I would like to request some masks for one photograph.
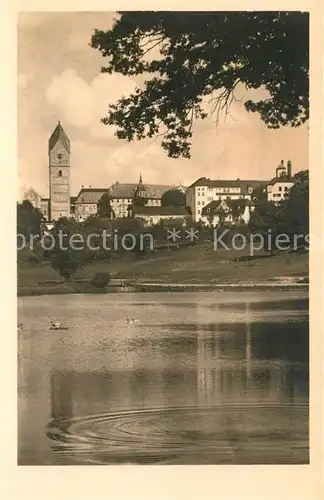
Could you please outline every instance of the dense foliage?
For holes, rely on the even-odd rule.
[[[281,234],[285,234],[289,237],[292,244],[298,234],[300,238],[300,245],[303,246],[307,240],[309,233],[309,170],[299,172],[294,175],[295,183],[290,190],[288,198],[277,205],[268,201],[264,193],[260,192],[258,198],[256,198],[256,207],[250,218],[249,225],[250,230],[254,233],[260,233],[262,234],[271,233],[271,237],[270,241],[274,242],[276,237]]]
[[[92,285],[97,288],[105,288],[109,283],[111,279],[110,275],[107,271],[106,273],[96,273],[92,279],[91,282]]]
[[[210,112],[218,115],[223,108],[226,112],[234,98],[234,91],[241,84],[247,89],[266,89],[266,98],[257,101],[247,100],[244,104],[246,110],[259,113],[260,117],[269,128],[277,128],[284,125],[299,126],[309,119],[309,14],[300,12],[170,12],[145,12],[122,12],[110,31],[95,30],[91,40],[91,46],[100,51],[107,61],[100,71],[110,73],[119,73],[130,77],[145,74],[147,79],[142,87],[138,87],[133,94],[121,98],[117,103],[111,104],[103,123],[117,126],[117,137],[130,141],[163,134],[162,146],[170,157],[189,157],[194,119],[203,119],[208,116],[207,101],[212,105]]]
[[[31,204],[28,200],[24,200],[22,203],[17,203],[17,234],[23,235],[28,241],[31,236],[41,235],[41,229],[43,221],[43,217],[40,211]]]
[[[84,252],[77,249],[81,246],[75,241],[71,244],[71,237],[78,234],[79,225],[75,220],[66,218],[60,218],[55,224],[54,228],[48,236],[44,238],[44,245],[47,250],[45,250],[45,255],[51,265],[64,279],[69,280],[84,263]]]
[[[107,193],[103,194],[98,203],[98,215],[101,217],[106,217],[111,218],[115,216],[113,209],[111,205],[111,197],[108,191]]]
[[[148,226],[140,218],[114,218],[93,216],[81,223],[72,218],[61,218],[56,222],[53,230],[44,238],[43,247],[48,249],[41,253],[40,242],[29,258],[29,264],[33,257],[36,264],[45,258],[60,275],[68,280],[81,268],[98,260],[107,263],[107,271],[93,280],[92,285],[98,288],[104,288],[109,282],[109,271],[111,260],[120,258],[135,259],[148,257],[152,250],[176,249],[183,245],[193,245],[207,240],[213,241],[213,230],[212,223],[214,214],[204,228],[203,222],[194,222],[190,217],[177,219],[165,219],[156,224]],[[237,232],[246,236],[257,233],[264,236],[265,248],[273,253],[278,249],[275,244],[276,236],[284,234],[289,238],[291,248],[308,248],[309,220],[309,172],[307,170],[297,173],[294,177],[295,183],[286,199],[277,204],[268,201],[264,188],[256,189],[252,195],[255,205],[248,226],[241,225],[234,212],[233,217],[234,226],[226,222],[225,212],[219,212],[218,235],[225,229],[231,228],[222,240],[230,247],[231,237]],[[22,203],[19,209],[19,221],[18,228],[23,234],[30,235],[32,228],[38,231],[39,213],[28,203]],[[198,239],[188,240],[188,232],[191,228],[199,234]],[[170,240],[168,230],[177,230],[180,237],[175,240]],[[296,234],[300,237],[296,245]],[[87,243],[90,236],[90,247]],[[237,214],[239,208],[238,199]]]
[[[186,197],[184,193],[178,189],[171,189],[165,192],[164,192],[162,196],[161,201],[162,206],[185,206],[186,202]]]

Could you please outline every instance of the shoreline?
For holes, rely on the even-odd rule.
[[[213,283],[169,283],[147,282],[133,284],[129,283],[122,285],[109,285],[103,289],[95,288],[86,284],[77,286],[73,283],[66,283],[44,286],[26,287],[18,288],[17,293],[17,297],[49,295],[84,294],[90,294],[95,295],[116,293],[114,294],[129,293],[169,293],[198,292],[223,292],[270,291],[274,292],[281,291],[309,291],[309,286],[308,279],[302,278],[286,278],[285,280],[281,279],[272,279],[249,282],[225,282]]]

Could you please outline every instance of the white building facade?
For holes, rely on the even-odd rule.
[[[290,189],[294,184],[294,180],[292,176],[291,164],[290,160],[285,167],[283,159],[280,164],[276,170],[276,177],[269,182],[267,186],[267,197],[268,201],[273,203],[278,204],[283,200],[288,198]]]
[[[267,182],[255,180],[212,180],[204,177],[199,179],[186,189],[186,204],[190,209],[194,221],[208,223],[208,220],[203,209],[213,201],[230,200],[252,200],[252,194],[255,188],[262,186],[266,186]]]

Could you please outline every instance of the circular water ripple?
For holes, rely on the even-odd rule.
[[[226,409],[226,419],[222,418],[222,410],[214,407],[204,408],[194,406],[190,407],[156,408],[134,410],[54,420],[48,424],[47,436],[52,442],[52,450],[55,456],[76,457],[88,463],[109,463],[117,460],[122,461],[139,462],[141,457],[149,457],[150,462],[157,462],[174,457],[196,455],[222,456],[222,460],[233,453],[242,443],[247,444],[244,428],[240,428],[240,417],[238,412],[242,411],[242,406],[238,407],[234,406]],[[264,435],[255,436],[255,447],[275,451],[283,440],[289,443],[289,447],[296,445],[296,435],[288,436],[287,432],[271,433],[271,440],[266,430]],[[260,409],[259,405],[249,406],[249,412]],[[286,411],[290,412],[292,408],[287,406]],[[286,409],[281,405],[281,412]],[[277,409],[269,407],[268,411]]]

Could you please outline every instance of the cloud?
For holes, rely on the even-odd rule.
[[[105,126],[100,122],[101,118],[105,116],[108,110],[108,105],[114,103],[123,95],[128,95],[133,92],[136,86],[135,82],[130,78],[119,75],[115,75],[101,74],[92,80],[89,84],[72,69],[67,69],[59,76],[55,76],[52,80],[46,92],[46,99],[54,106],[59,109],[67,122],[77,127],[88,129],[88,132],[91,137],[100,139],[114,136],[115,128],[110,126]]]
[[[117,13],[113,12],[102,12],[100,16],[100,12],[83,12],[80,17],[80,13],[74,13],[77,17],[74,18],[69,27],[70,29],[67,41],[70,50],[84,52],[89,46],[90,40],[95,28],[97,29],[108,30],[112,28],[115,19],[119,17]]]

